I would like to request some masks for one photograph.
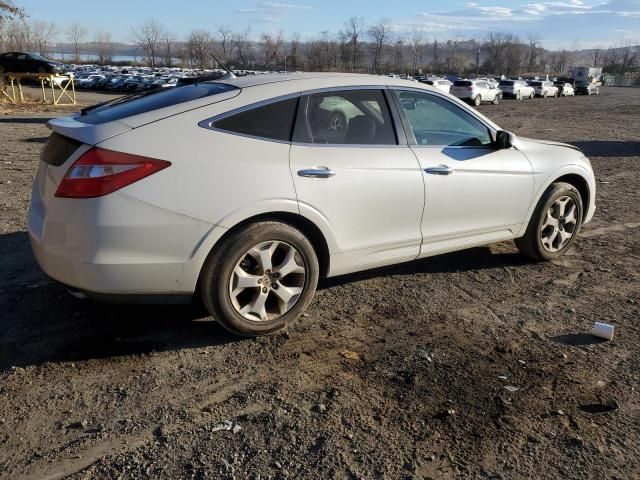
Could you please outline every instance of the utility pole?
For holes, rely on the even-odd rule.
[[[479,60],[480,48],[480,44],[477,40],[476,43],[476,78],[479,74]]]

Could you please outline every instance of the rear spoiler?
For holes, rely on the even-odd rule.
[[[46,125],[50,130],[66,137],[71,138],[85,144],[91,145],[95,145],[107,139],[125,132],[132,129],[132,127],[121,122],[115,121],[94,125],[81,122],[82,116],[78,114],[70,117],[62,117],[49,120]]]

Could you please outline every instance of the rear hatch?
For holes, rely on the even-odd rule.
[[[473,83],[470,81],[455,81],[450,89],[450,93],[456,96],[460,97],[469,96],[473,89]]]
[[[75,115],[53,119],[48,122],[47,126],[52,132],[41,152],[38,172],[34,181],[33,204],[44,203],[52,199],[57,188],[72,163],[92,147],[112,137],[153,122],[194,109],[204,107],[233,97],[239,94],[241,90],[231,85],[211,82],[198,84],[118,98],[83,110]]]

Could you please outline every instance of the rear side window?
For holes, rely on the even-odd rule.
[[[53,132],[47,140],[41,152],[40,157],[43,162],[53,166],[60,166],[80,147],[81,143],[77,141]]]
[[[233,113],[211,123],[211,127],[229,132],[272,140],[283,141],[287,142],[291,140],[293,125],[298,99],[297,97],[267,104],[247,109],[234,114]]]
[[[237,89],[237,87],[221,83],[201,83],[197,84],[156,91],[144,94],[136,94],[119,98],[112,102],[92,107],[83,111],[78,121],[89,124],[99,124],[117,120],[190,101],[205,97],[211,96]]]

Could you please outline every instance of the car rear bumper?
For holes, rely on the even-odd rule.
[[[52,198],[45,204],[35,187],[28,216],[28,232],[33,252],[39,265],[51,278],[77,290],[107,295],[181,295],[193,293],[202,263],[208,251],[202,251],[213,231],[221,228],[210,224],[161,209],[119,193],[93,199],[78,199]]]

